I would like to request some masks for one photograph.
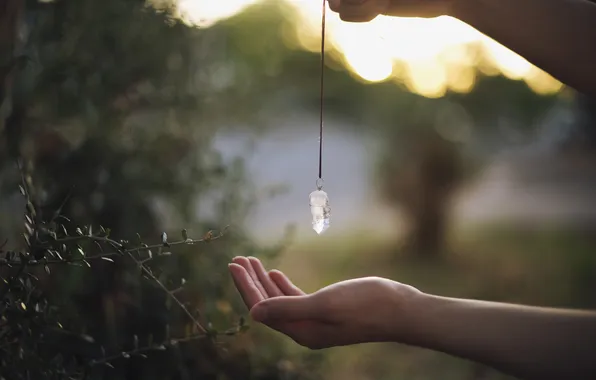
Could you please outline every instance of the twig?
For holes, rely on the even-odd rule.
[[[198,239],[187,239],[169,243],[170,242],[160,244],[124,249],[123,244],[107,237],[101,236],[86,235],[67,237],[60,239],[56,239],[55,243],[61,244],[83,240],[109,244],[118,250],[114,252],[103,253],[92,256],[83,256],[79,258],[72,258],[60,260],[42,260],[38,261],[21,258],[20,261],[0,259],[0,266],[19,265],[18,275],[11,278],[13,281],[28,266],[59,264],[65,264],[77,262],[86,262],[90,260],[103,259],[112,256],[127,254],[150,279],[154,281],[182,310],[190,319],[199,331],[204,335],[207,331],[178,298],[157,278],[153,274],[141,261],[134,257],[133,252],[145,251],[162,248],[165,246],[169,247],[181,245],[188,245],[215,240],[222,237],[226,229],[224,227],[217,236],[209,232],[204,238]],[[0,292],[3,298],[11,286],[10,282]]]
[[[136,348],[132,350],[126,351],[99,359],[92,360],[88,365],[93,366],[109,363],[118,359],[124,358],[128,358],[132,356],[142,354],[146,352],[155,351],[160,351],[165,350],[166,346],[165,344],[156,344],[147,346]],[[207,333],[202,333],[183,338],[174,339],[169,342],[170,345],[189,342],[199,340],[208,337]]]
[[[20,264],[20,265],[17,271],[14,275],[12,275],[4,286],[0,291],[0,300],[4,300],[4,299],[17,280],[22,274],[26,268],[28,264],[27,261],[23,260]]]
[[[26,266],[52,265],[65,264],[89,261],[117,256],[134,252],[163,248],[164,244],[157,244],[148,246],[125,249],[120,249],[117,247],[122,247],[122,244],[114,240],[105,237],[84,235],[82,236],[75,236],[63,238],[55,240],[55,243],[64,243],[87,240],[90,241],[103,242],[111,245],[120,250],[117,251],[102,253],[95,255],[52,260],[29,260]],[[224,236],[225,228],[219,234],[211,236],[208,238],[194,239],[190,239],[167,243],[171,246],[190,245],[219,239]],[[21,261],[13,260],[7,260],[0,257],[0,267],[5,266],[12,266],[21,264]]]
[[[143,272],[149,276],[152,280],[156,282],[161,289],[176,303],[192,321],[201,333],[206,333],[207,331],[201,324],[190,312],[182,302],[157,278],[138,260],[133,256],[131,252],[128,252],[128,256],[140,267]]]

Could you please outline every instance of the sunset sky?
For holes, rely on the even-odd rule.
[[[489,76],[500,73],[512,79],[523,80],[537,93],[547,94],[559,91],[563,87],[560,83],[516,54],[460,21],[447,17],[432,19],[412,19],[381,16],[369,23],[347,23],[340,20],[337,14],[327,11],[327,39],[334,52],[349,70],[359,79],[369,82],[393,80],[403,83],[412,91],[428,97],[440,97],[449,90],[464,93],[470,91],[475,83],[477,68]],[[223,19],[233,16],[260,0],[179,0],[179,11],[199,26],[208,27]],[[299,19],[292,34],[294,43],[307,51],[320,51],[320,36],[322,4],[320,0],[280,0],[292,5]],[[466,46],[477,43],[482,49],[484,58],[480,63]]]

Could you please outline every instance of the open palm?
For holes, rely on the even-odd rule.
[[[253,318],[268,325],[268,326],[289,336],[298,343],[310,347],[312,342],[308,342],[308,337],[317,327],[318,322],[315,320],[294,320],[294,319],[271,321],[268,323],[259,319],[259,314],[254,313],[254,306],[267,299],[278,297],[307,297],[306,293],[294,285],[285,274],[276,270],[266,271],[262,263],[257,258],[236,257],[229,266],[231,274],[236,286]]]
[[[406,316],[405,309],[406,301],[419,292],[414,288],[390,280],[377,277],[360,278],[335,283],[309,295],[297,287],[281,272],[276,270],[266,271],[262,263],[256,258],[236,257],[229,266],[232,277],[253,319],[289,336],[299,344],[313,349],[375,341],[392,341],[399,330],[395,328]]]

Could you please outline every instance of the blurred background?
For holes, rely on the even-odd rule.
[[[367,24],[347,24],[328,11],[323,174],[333,213],[329,230],[321,237],[312,231],[307,195],[316,188],[318,156],[321,3],[315,0],[5,0],[0,7],[0,125],[3,135],[0,157],[0,235],[12,249],[20,249],[23,202],[18,192],[19,175],[12,158],[22,157],[31,163],[45,207],[56,210],[66,198],[63,211],[74,223],[109,226],[118,237],[133,238],[138,234],[155,243],[163,230],[176,235],[184,227],[195,237],[230,224],[229,233],[217,241],[159,263],[188,280],[186,296],[199,302],[210,323],[224,327],[246,313],[227,273],[227,262],[236,255],[253,255],[286,272],[295,283],[310,292],[334,282],[359,276],[385,276],[440,295],[563,307],[596,307],[596,240],[592,235],[596,214],[596,102],[574,92],[511,51],[449,16],[429,20],[380,17]],[[150,362],[120,362],[96,376],[117,379],[323,379],[328,380],[443,379],[504,379],[488,368],[433,352],[386,343],[310,352],[282,336],[255,325],[248,332],[216,348],[198,344]],[[134,334],[146,334],[169,313],[160,298],[131,287],[125,269],[100,268],[89,273],[67,269],[43,288],[79,317],[71,325],[91,329],[116,352]]]

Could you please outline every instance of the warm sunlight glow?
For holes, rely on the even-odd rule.
[[[476,69],[487,75],[496,75],[500,73],[513,80],[523,80],[534,91],[540,94],[552,94],[562,90],[562,84],[518,55],[463,23],[447,16],[429,20],[419,19],[380,17],[368,23],[343,23],[335,13],[328,11],[327,24],[329,47],[335,50],[347,68],[363,81],[378,82],[393,78],[398,82],[405,84],[409,90],[430,98],[442,97],[448,90],[466,94],[472,90],[476,82]],[[280,31],[288,43],[316,53],[320,48],[320,28],[321,6],[320,1],[308,0],[284,0],[295,8],[297,17],[292,20],[295,30],[291,34],[286,30]],[[232,16],[259,0],[179,0],[180,11],[185,20],[201,26],[209,26],[222,19]],[[405,69],[395,71],[396,64]],[[480,56],[472,50],[476,46]],[[288,42],[293,37],[296,41]]]
[[[430,98],[437,98],[442,96],[446,93],[447,87],[447,79],[445,69],[437,60],[422,60],[420,62],[412,61],[407,64],[409,74],[406,79],[406,84],[411,91]]]
[[[520,80],[527,76],[531,70],[532,66],[529,62],[520,56],[508,49],[492,40],[487,40],[484,44],[485,50],[488,54],[489,60],[500,69],[501,72],[507,77],[514,80]]]
[[[208,27],[221,20],[232,16],[240,12],[247,7],[259,0],[178,0],[178,9],[183,19],[192,24],[203,27]]]
[[[369,47],[356,48],[353,46],[349,46],[342,51],[348,67],[362,79],[369,82],[379,82],[387,79],[392,75],[393,69],[392,58],[386,54],[381,50]]]
[[[545,72],[540,69],[533,66],[528,75],[524,79],[530,88],[534,91],[539,94],[546,95],[554,94],[562,90],[563,86],[560,82],[553,80],[551,76]]]

